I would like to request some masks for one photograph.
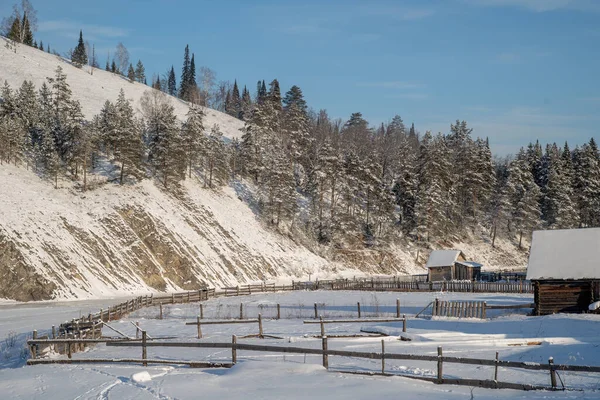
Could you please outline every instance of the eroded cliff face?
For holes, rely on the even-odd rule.
[[[0,190],[0,277],[0,297],[18,300],[40,300],[52,298],[76,298],[124,295],[152,291],[191,290],[209,286],[220,286],[285,277],[296,278],[328,268],[328,262],[292,241],[265,229],[245,203],[239,200],[232,188],[225,188],[215,191],[203,189],[199,183],[187,182],[175,193],[165,192],[148,180],[132,186],[119,187],[111,184],[83,193],[73,190],[67,182],[59,190],[23,168],[4,165],[0,167],[0,185],[11,190]]]

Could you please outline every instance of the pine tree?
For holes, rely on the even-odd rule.
[[[241,103],[241,114],[240,118],[244,121],[247,121],[250,117],[252,112],[253,106],[252,100],[249,92],[245,86],[244,88]]]
[[[143,144],[141,132],[138,124],[134,116],[134,112],[130,102],[125,97],[123,89],[121,89],[115,105],[116,128],[114,132],[116,136],[112,141],[114,144],[114,151],[115,159],[121,163],[121,168],[119,182],[123,184],[126,170],[130,175],[138,176],[141,168],[141,162],[143,151]]]
[[[279,83],[277,79],[274,79],[270,84],[270,89],[268,95],[269,101],[271,101],[274,109],[278,113],[282,111],[282,104],[280,88]]]
[[[188,171],[188,175],[191,179],[193,169],[195,168],[198,162],[198,157],[206,152],[206,137],[204,134],[204,128],[203,123],[204,113],[200,107],[192,105],[188,111],[186,120],[182,127],[182,138],[185,155],[185,163]]]
[[[189,52],[189,45],[186,45],[184,52],[184,58],[181,77],[180,82],[179,97],[184,100],[189,100],[190,88],[189,86],[191,69],[191,64]]]
[[[136,78],[135,70],[134,69],[132,64],[129,64],[129,66],[127,76],[130,82],[134,82]]]
[[[144,83],[145,79],[146,79],[144,66],[140,59],[138,61],[135,70],[135,80],[140,83]]]
[[[595,227],[600,226],[600,186],[600,162],[598,158],[598,153],[595,141],[592,138],[589,143],[584,144],[581,148],[576,148],[573,155],[574,175],[574,187],[576,207],[578,211],[580,224],[581,227]]]
[[[539,199],[541,195],[541,191],[535,181],[529,165],[525,151],[522,148],[515,160],[511,162],[508,172],[509,174],[506,187],[506,193],[507,203],[510,208],[509,213],[508,228],[510,232],[513,226],[519,233],[519,248],[521,248],[523,234],[530,231],[539,226],[541,214],[539,203]]]
[[[168,75],[167,90],[168,94],[172,96],[176,96],[177,94],[177,87],[175,74],[173,66],[172,67]]]
[[[116,73],[118,72],[115,60],[113,58],[111,65],[110,70],[112,73]]]
[[[205,183],[209,188],[213,188],[213,183],[220,185],[227,181],[229,174],[229,161],[228,152],[223,141],[222,133],[218,125],[216,123],[211,129],[210,134],[206,140],[206,148],[204,152],[206,163]]]
[[[44,48],[43,41],[40,41],[39,45],[38,49],[39,47],[39,50],[44,51]]]
[[[22,42],[21,41],[21,22],[18,16],[14,19],[8,34],[8,39],[10,39],[18,43]]]
[[[150,93],[146,92],[141,101],[145,116],[146,134],[149,140],[149,148],[148,159],[154,170],[155,175],[161,180],[165,188],[169,188],[171,183],[176,182],[184,178],[186,170],[185,156],[182,138],[177,125],[177,119],[174,113],[174,108],[162,92],[154,91]]]
[[[303,94],[301,90],[298,86],[294,85],[290,89],[286,94],[283,100],[284,110],[287,111],[292,104],[296,105],[300,111],[306,113],[307,111],[307,105],[304,99]]]
[[[111,67],[109,63],[109,61],[107,58],[105,69],[107,72],[111,72]]]
[[[22,42],[25,44],[29,46],[33,46],[33,35],[30,26],[29,20],[26,13],[24,13],[22,22],[21,33]]]
[[[231,108],[229,111],[230,115],[231,115],[236,118],[240,118],[241,120],[241,100],[239,90],[237,84],[237,80],[235,80],[230,99],[231,103]]]
[[[88,63],[88,59],[86,50],[85,45],[83,39],[82,32],[80,29],[80,34],[78,43],[74,50],[72,54],[72,60],[73,64],[79,68]]]
[[[197,88],[196,75],[195,58],[194,54],[192,54],[189,71],[189,76],[188,74],[189,79],[187,84],[188,90],[188,100],[193,102],[197,102],[197,92],[198,94]]]

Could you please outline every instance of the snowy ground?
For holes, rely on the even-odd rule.
[[[321,367],[321,356],[286,355],[238,351],[238,365],[231,369],[200,370],[182,367],[122,365],[74,365],[22,367],[23,363],[13,354],[13,362],[4,362],[0,378],[0,392],[5,398],[84,399],[182,399],[202,397],[281,399],[286,398],[336,399],[387,398],[397,397],[438,399],[501,398],[600,398],[600,374],[559,373],[566,386],[585,390],[562,392],[525,392],[509,390],[495,390],[433,384],[401,377],[370,377],[327,372]],[[398,341],[401,323],[330,324],[325,327],[328,334],[359,334],[361,328],[385,332],[386,352],[434,355],[440,345],[446,355],[492,359],[497,350],[503,360],[546,362],[551,355],[558,364],[600,365],[597,330],[600,317],[593,315],[527,317],[523,313],[510,315],[503,311],[493,313],[488,321],[441,318],[408,320],[408,332],[413,342]],[[319,348],[318,325],[304,325],[301,320],[312,317],[315,301],[324,317],[356,316],[356,302],[361,302],[363,317],[394,315],[396,298],[401,300],[402,313],[414,315],[436,297],[446,300],[484,300],[489,304],[527,303],[533,301],[530,295],[499,295],[495,294],[323,292],[319,291],[256,295],[209,300],[204,305],[204,318],[227,318],[239,316],[239,304],[243,303],[245,317],[255,317],[260,311],[265,318],[264,332],[283,339],[237,339],[242,343],[258,343]],[[130,335],[136,334],[130,321],[137,321],[153,337],[177,334],[181,340],[196,341],[196,326],[186,326],[185,322],[194,320],[199,310],[198,304],[164,306],[165,319],[159,321],[157,308],[143,309],[112,325]],[[102,307],[96,303],[74,302],[50,308],[46,305],[34,305],[25,309],[12,305],[0,308],[1,334],[12,328],[20,334],[16,347],[21,347],[36,315],[35,325],[50,324]],[[231,351],[226,349],[151,348],[147,351],[149,358],[191,360],[230,361]],[[233,334],[240,336],[258,333],[256,324],[205,326],[203,342],[230,341]],[[386,370],[394,374],[434,376],[436,365],[430,362],[386,360]],[[329,348],[362,351],[381,351],[381,337],[329,339]],[[492,379],[494,368],[454,364],[444,364],[445,377]],[[548,372],[499,369],[499,380],[549,385]],[[338,357],[330,357],[330,370],[380,371],[380,361]],[[77,358],[108,357],[140,357],[141,349],[99,346],[73,356]],[[277,303],[281,304],[282,320],[271,320]],[[114,335],[105,327],[104,335]],[[528,347],[527,342],[542,342]],[[6,320],[11,322],[10,328],[5,328]]]

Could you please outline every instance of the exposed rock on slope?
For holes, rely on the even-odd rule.
[[[135,186],[118,187],[111,184],[86,193],[75,192],[65,188],[58,189],[22,168],[4,165],[0,169],[1,187],[12,189],[0,191],[0,273],[4,279],[0,291],[0,297],[22,300],[37,300],[55,297],[63,298],[118,295],[145,292],[149,289],[161,291],[199,288],[208,285],[233,285],[240,282],[257,281],[279,277],[301,276],[325,267],[328,262],[280,235],[265,230],[248,207],[240,201],[230,187],[216,192],[200,188],[198,183],[186,182],[177,195],[163,192],[148,179]]]

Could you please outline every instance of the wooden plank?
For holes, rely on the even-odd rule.
[[[27,360],[27,365],[59,364],[82,364],[105,363],[137,363],[141,364],[145,363],[150,364],[186,365],[195,368],[230,368],[234,365],[230,363],[206,362],[200,361],[166,360],[162,359],[108,359],[98,358],[96,359],[45,359]]]
[[[229,320],[209,321],[203,320],[201,325],[209,325],[230,324],[236,324],[253,323],[257,323],[260,321],[257,319],[242,319],[244,320],[237,319],[233,319],[235,320]],[[187,322],[186,325],[196,325],[199,323],[197,322]]]
[[[312,320],[304,320],[303,323],[306,324],[335,323],[354,323],[377,322],[403,322],[405,318],[387,318],[381,319],[375,318],[373,319],[363,318],[361,319],[348,319],[328,320],[324,320],[326,319],[316,321]]]

